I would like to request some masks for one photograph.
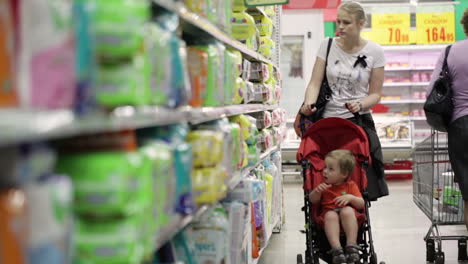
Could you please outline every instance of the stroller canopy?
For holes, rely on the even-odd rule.
[[[311,164],[314,170],[320,172],[324,169],[325,165],[324,157],[330,152],[337,149],[346,149],[351,151],[355,156],[357,164],[367,161],[370,163],[370,158],[369,145],[365,131],[359,126],[345,119],[336,117],[332,117],[319,120],[309,128],[303,137],[298,151],[296,157],[299,164],[304,160],[308,160]],[[361,171],[366,171],[356,168],[351,178],[356,182],[361,190],[367,187],[367,179],[365,173],[362,175]],[[359,164],[355,167],[362,167]]]

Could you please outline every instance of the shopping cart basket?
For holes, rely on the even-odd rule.
[[[458,240],[458,261],[467,261],[467,236],[442,236],[439,231],[439,226],[446,225],[464,225],[464,208],[463,199],[458,185],[454,180],[454,174],[451,169],[448,152],[448,142],[446,133],[437,132],[433,130],[430,136],[416,146],[413,156],[413,199],[416,205],[425,213],[432,223],[427,234],[424,239],[426,243],[426,257],[427,261],[441,264],[445,262],[445,256],[442,250],[442,240]]]

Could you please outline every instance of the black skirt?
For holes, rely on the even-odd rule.
[[[360,125],[364,129],[366,133],[368,138],[370,151],[372,162],[372,166],[369,166],[367,170],[368,186],[367,191],[369,196],[369,200],[374,201],[381,197],[389,195],[388,185],[385,179],[384,167],[382,150],[380,141],[378,137],[373,119],[371,114],[364,114],[359,116],[361,120],[359,120],[354,117],[347,119],[354,123]]]
[[[458,184],[464,200],[467,201],[468,199],[468,152],[466,149],[468,142],[468,115],[466,115],[457,119],[450,124],[448,131],[448,145],[449,157],[452,167],[454,174],[455,181],[459,183]]]

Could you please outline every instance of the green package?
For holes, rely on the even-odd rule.
[[[140,264],[143,256],[143,246],[140,240],[140,236],[142,219],[139,215],[133,217],[114,220],[97,221],[95,220],[87,221],[81,220],[77,221],[77,226],[76,235],[74,239],[76,247],[75,259],[74,263],[79,264],[106,264],[110,263],[115,264]]]
[[[91,153],[62,155],[57,162],[56,172],[67,174],[72,177],[75,188],[75,209],[78,214],[106,217],[129,215],[127,211],[130,200],[131,192],[129,188],[132,178],[135,169],[130,165],[129,154],[124,152],[95,152]]]
[[[151,69],[147,55],[142,54],[134,56],[131,62],[115,65],[100,65],[97,81],[96,98],[99,103],[105,106],[112,107],[123,105],[142,105],[149,104],[151,96],[150,85],[150,79]]]
[[[144,24],[150,20],[150,4],[148,1],[132,0],[115,0],[113,1],[96,1],[95,25],[96,39],[96,50],[99,57],[114,58],[130,57],[140,50],[143,42],[144,32],[142,29]]]

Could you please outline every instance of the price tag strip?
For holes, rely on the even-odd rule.
[[[245,5],[249,7],[261,6],[270,5],[281,5],[288,4],[289,2],[289,0],[243,0],[245,1]]]

